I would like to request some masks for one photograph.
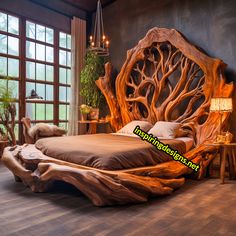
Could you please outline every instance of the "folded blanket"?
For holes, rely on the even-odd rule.
[[[43,123],[39,123],[33,126],[28,130],[28,134],[31,138],[40,137],[46,137],[57,136],[61,136],[65,134],[66,134],[66,130],[55,125],[51,125]]]

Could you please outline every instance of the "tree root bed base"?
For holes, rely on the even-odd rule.
[[[4,163],[13,173],[20,180],[34,192],[45,192],[49,190],[55,180],[60,180],[72,184],[89,198],[95,206],[101,206],[134,203],[139,203],[146,202],[149,197],[167,195],[171,194],[173,190],[177,189],[183,185],[185,181],[184,178],[178,178],[176,177],[182,173],[182,168],[178,168],[178,165],[173,165],[169,162],[169,168],[175,177],[164,178],[156,177],[155,171],[155,166],[160,172],[161,168],[165,169],[167,164],[163,163],[159,165],[150,167],[150,171],[148,171],[149,167],[140,168],[116,171],[107,171],[79,165],[58,160],[44,155],[32,145],[24,145],[5,149],[2,159]],[[174,171],[170,169],[177,169]]]

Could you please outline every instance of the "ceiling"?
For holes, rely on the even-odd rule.
[[[97,1],[98,0],[28,0],[36,4],[57,12],[64,15],[72,17],[73,16],[79,16],[83,15],[83,11],[86,15],[86,13],[91,13],[95,11],[96,11]],[[101,3],[103,8],[115,1],[116,0],[101,0]]]
[[[74,6],[86,11],[91,12],[96,10],[97,2],[97,0],[60,0],[66,3]],[[101,3],[103,7],[104,7],[109,4],[115,1],[113,0],[101,0]]]

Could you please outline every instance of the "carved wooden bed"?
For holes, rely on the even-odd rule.
[[[21,180],[35,192],[44,192],[48,190],[55,180],[61,180],[72,184],[87,196],[96,206],[144,202],[151,196],[170,194],[175,189],[184,184],[183,175],[192,174],[193,177],[200,179],[204,177],[207,166],[214,157],[216,152],[215,147],[206,145],[215,139],[219,126],[219,113],[209,113],[210,99],[214,97],[230,97],[233,89],[233,84],[226,84],[224,74],[225,65],[221,60],[209,57],[196,47],[192,45],[177,31],[173,29],[153,28],[147,34],[134,48],[128,51],[126,60],[116,80],[115,91],[113,91],[111,77],[111,64],[105,64],[105,76],[98,79],[96,83],[105,96],[110,109],[110,122],[115,132],[132,120],[147,120],[154,124],[157,121],[171,121],[180,122],[184,128],[191,130],[195,140],[195,148],[186,153],[185,157],[200,165],[200,170],[194,175],[191,169],[180,163],[173,160],[153,166],[147,166],[138,168],[110,171],[74,164],[49,157],[43,154],[32,145],[25,145],[5,149],[2,159],[4,163],[14,174],[17,180]],[[228,114],[223,114],[223,124],[227,124]]]

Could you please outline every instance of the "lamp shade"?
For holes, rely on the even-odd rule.
[[[233,108],[232,103],[232,98],[212,98],[211,101],[210,107],[210,111],[215,112],[213,111],[224,112],[232,112]]]

